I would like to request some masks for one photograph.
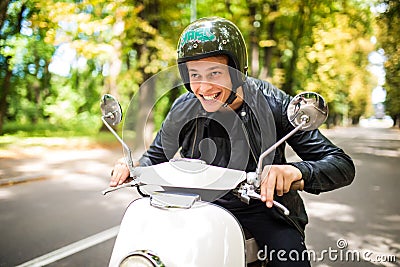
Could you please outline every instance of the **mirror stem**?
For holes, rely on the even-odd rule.
[[[308,119],[309,118],[303,118],[301,123],[295,128],[285,136],[260,155],[256,171],[257,177],[257,185],[255,186],[259,187],[261,183],[261,176],[263,165],[263,161],[265,157],[273,151],[280,145],[284,142],[300,129],[305,125]]]
[[[129,148],[125,143],[119,136],[115,131],[107,122],[105,119],[111,115],[112,117],[112,114],[110,113],[101,117],[103,122],[110,131],[117,139],[122,145],[124,150],[125,151],[127,155],[126,157],[127,163],[130,173],[130,177],[134,177],[134,169],[133,162],[131,154],[131,150]]]

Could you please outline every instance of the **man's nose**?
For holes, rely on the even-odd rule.
[[[212,88],[212,84],[210,82],[206,81],[203,81],[199,82],[199,91],[201,92],[205,92],[210,89]]]

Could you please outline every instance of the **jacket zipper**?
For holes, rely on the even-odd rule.
[[[194,150],[196,143],[197,139],[197,135],[198,121],[198,117],[196,117],[195,130],[195,134],[193,143],[192,148],[191,158],[193,158],[194,154]]]
[[[290,224],[292,224],[300,233],[302,235],[303,239],[305,238],[305,234],[302,228],[290,217],[286,215],[285,215],[280,211],[279,211],[281,215],[286,219],[284,220],[288,220]],[[245,123],[243,120],[242,127],[245,134],[246,140],[249,147],[254,160],[255,160],[256,164],[258,161],[257,159],[250,143],[249,134],[247,130],[247,127],[244,125]]]

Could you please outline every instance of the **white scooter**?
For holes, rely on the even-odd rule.
[[[251,199],[260,199],[259,188],[261,181],[262,162],[265,157],[292,135],[299,130],[314,130],[325,121],[328,113],[327,106],[323,98],[315,93],[307,92],[295,96],[289,106],[288,111],[289,120],[295,127],[292,131],[263,153],[259,159],[256,172],[251,173],[208,165],[204,161],[189,159],[175,159],[158,165],[134,168],[130,149],[118,135],[111,126],[119,123],[122,118],[121,108],[117,100],[110,95],[103,95],[101,105],[103,122],[123,145],[132,181],[103,191],[103,195],[124,187],[134,187],[139,188],[146,185],[155,185],[168,190],[160,190],[151,192],[149,197],[140,198],[133,201],[125,212],[113,250],[109,266],[166,266],[170,267],[209,266],[249,266],[259,259],[258,247],[253,238],[246,240],[244,232],[241,226],[234,216],[227,210],[204,200],[210,199],[210,195],[220,195],[233,189],[240,199],[248,204]],[[292,189],[301,191],[305,183],[301,179],[292,185]],[[274,200],[274,205],[288,215],[290,210]]]

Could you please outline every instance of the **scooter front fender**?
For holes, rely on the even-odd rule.
[[[132,202],[125,212],[115,244],[109,266],[118,266],[124,258],[134,251],[143,250],[149,250],[156,254],[167,267],[212,266],[220,266],[241,267],[246,266],[244,234],[240,225],[234,216],[228,211],[216,205],[200,201],[195,203],[193,207],[189,209],[172,208],[162,209],[151,206],[149,198],[141,198]]]

